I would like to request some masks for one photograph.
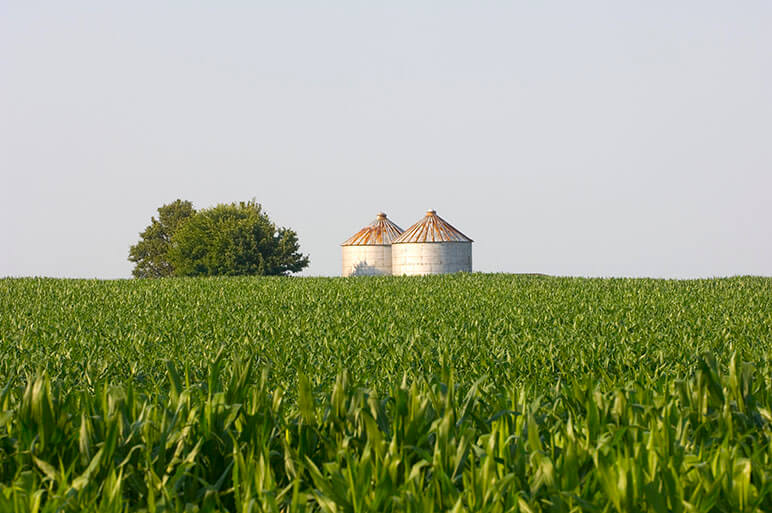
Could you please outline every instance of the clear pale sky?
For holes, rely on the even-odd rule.
[[[340,271],[340,243],[382,211],[405,229],[431,208],[474,240],[474,270],[586,276],[704,277],[743,274],[772,275],[772,1],[528,2],[140,2],[45,2],[4,0],[0,5],[0,276],[130,277],[128,250],[160,205],[182,197],[198,208],[256,197],[278,224],[294,228],[312,261],[306,275],[337,275]]]

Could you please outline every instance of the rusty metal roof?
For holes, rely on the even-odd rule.
[[[363,245],[390,245],[403,231],[402,229],[387,218],[386,214],[381,212],[373,222],[360,230],[351,237],[341,244],[342,246]]]
[[[393,244],[402,243],[450,242],[473,242],[471,239],[462,233],[436,214],[436,210],[428,210],[423,218],[405,231],[398,237],[392,241]]]

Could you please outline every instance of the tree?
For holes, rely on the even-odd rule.
[[[137,264],[132,272],[133,276],[139,278],[156,278],[174,275],[174,270],[168,259],[168,254],[173,236],[177,230],[196,213],[191,202],[178,199],[176,201],[158,208],[158,219],[151,217],[151,223],[140,235],[140,241],[130,248],[128,260]]]
[[[198,211],[174,233],[167,259],[177,276],[254,275],[284,275],[302,270],[309,264],[309,257],[300,253],[297,235],[292,229],[278,228],[263,211],[261,205],[252,200],[248,202],[221,204],[211,208]]]

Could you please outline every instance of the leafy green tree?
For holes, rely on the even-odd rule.
[[[174,270],[168,259],[168,254],[173,236],[180,227],[196,213],[191,202],[178,199],[157,209],[159,218],[151,217],[151,223],[140,235],[140,241],[130,248],[128,260],[136,264],[132,272],[133,276],[139,278],[156,278],[174,275]]]
[[[309,264],[309,257],[300,253],[297,235],[292,229],[278,228],[263,211],[261,205],[253,200],[248,202],[221,204],[208,209],[200,210],[178,229],[172,239],[173,244],[167,256],[176,276],[255,275],[285,275],[302,270]]]

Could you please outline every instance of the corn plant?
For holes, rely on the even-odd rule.
[[[495,275],[456,275],[426,278],[306,279],[184,279],[149,281],[0,280],[0,512],[365,511],[599,511],[772,511],[772,367],[772,281],[761,278],[686,281],[573,279]]]

